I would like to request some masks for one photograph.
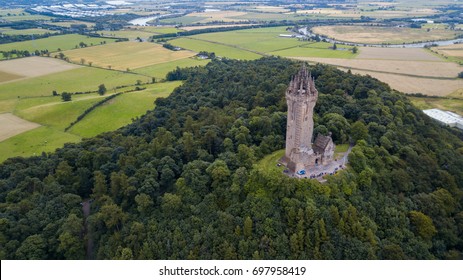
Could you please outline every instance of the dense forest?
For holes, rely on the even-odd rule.
[[[315,110],[315,131],[322,133],[332,132],[335,142],[356,144],[349,156],[350,168],[328,178],[326,183],[305,179],[293,179],[279,172],[256,167],[260,158],[284,147],[286,120],[285,90],[291,78],[300,68],[300,63],[278,58],[264,58],[254,61],[214,60],[206,66],[176,70],[168,74],[168,80],[183,79],[184,83],[167,98],[158,99],[153,110],[124,128],[73,144],[67,144],[56,152],[30,158],[12,158],[0,165],[0,259],[349,259],[461,259],[463,255],[463,136],[460,132],[439,126],[412,105],[405,96],[390,89],[387,85],[367,76],[354,75],[321,65],[309,65],[320,95]]]

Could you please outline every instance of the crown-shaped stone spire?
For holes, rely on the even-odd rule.
[[[316,90],[314,80],[312,77],[305,64],[304,63],[298,73],[294,76],[293,77],[288,88],[288,93],[296,95],[299,94],[314,95],[318,95],[318,91]]]

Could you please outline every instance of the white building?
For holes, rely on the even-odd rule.
[[[423,110],[424,113],[435,120],[444,125],[451,127],[456,127],[462,130],[463,130],[463,117],[459,115],[452,112],[440,110],[441,109],[431,109],[427,110]]]

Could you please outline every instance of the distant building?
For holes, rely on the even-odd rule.
[[[452,112],[440,110],[441,109],[431,109],[427,110],[423,110],[424,113],[433,119],[444,125],[451,127],[455,127],[460,129],[463,130],[463,117],[459,115]]]
[[[318,135],[313,144],[312,141],[314,125],[313,120],[313,111],[318,97],[318,93],[313,79],[309,73],[305,65],[303,65],[298,74],[292,79],[286,92],[286,99],[288,108],[286,144],[285,156],[281,160],[291,172],[299,174],[304,174],[307,170],[316,166],[328,165],[333,161],[335,146],[332,140],[331,136]]]

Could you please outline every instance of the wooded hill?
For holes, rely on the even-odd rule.
[[[463,246],[463,140],[461,133],[437,125],[411,104],[404,95],[393,91],[385,84],[374,79],[342,72],[328,66],[310,65],[320,96],[315,111],[315,133],[333,132],[335,143],[356,142],[349,157],[351,168],[331,177],[323,185],[315,180],[294,180],[278,172],[260,169],[254,164],[264,156],[284,147],[286,120],[285,90],[291,78],[299,69],[301,63],[275,58],[264,58],[255,61],[215,60],[204,67],[174,70],[167,79],[187,79],[168,98],[156,100],[156,108],[124,128],[73,144],[68,144],[54,153],[30,158],[13,158],[0,165],[0,255],[2,259],[83,259],[87,257],[99,259],[432,259],[462,258]],[[93,198],[86,231],[81,202]]]

